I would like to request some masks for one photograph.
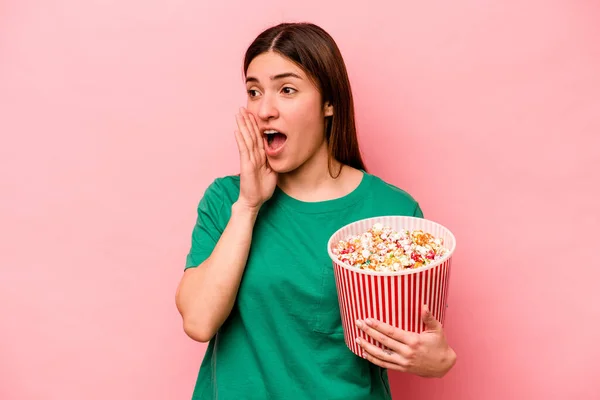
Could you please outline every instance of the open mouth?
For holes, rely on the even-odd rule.
[[[268,147],[272,150],[276,150],[283,146],[283,145],[287,139],[286,135],[278,131],[274,130],[264,130],[264,134],[266,138]]]

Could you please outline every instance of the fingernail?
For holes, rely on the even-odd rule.
[[[373,325],[372,324],[372,322],[368,317],[366,320],[365,318],[365,323],[369,326]]]
[[[364,351],[362,354],[362,358],[366,359],[367,357],[367,355]]]
[[[356,320],[356,325],[357,327],[362,329],[363,326],[362,321],[358,320]]]
[[[356,337],[358,338],[355,338],[355,342],[360,345],[361,341],[360,338]]]

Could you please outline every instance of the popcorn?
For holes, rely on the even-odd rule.
[[[386,272],[391,272],[422,267],[438,260],[448,253],[448,249],[444,247],[443,238],[437,238],[432,235],[421,230],[406,230],[394,231],[391,227],[384,226],[380,223],[376,223],[367,231],[359,235],[350,236],[347,240],[342,240],[332,249],[332,253],[341,261],[355,268]]]

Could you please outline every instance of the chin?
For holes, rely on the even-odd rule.
[[[297,169],[298,167],[297,165],[293,164],[288,161],[284,159],[281,159],[277,160],[269,160],[269,165],[271,169],[275,172],[279,174],[283,174],[291,172]]]

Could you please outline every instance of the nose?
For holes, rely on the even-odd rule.
[[[274,100],[270,95],[266,94],[260,99],[258,107],[257,115],[261,120],[268,121],[272,119],[276,119],[278,116],[278,110]]]

